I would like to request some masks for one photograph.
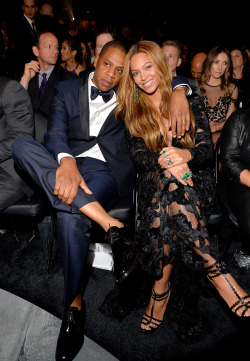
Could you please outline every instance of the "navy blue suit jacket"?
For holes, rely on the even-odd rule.
[[[46,148],[53,154],[56,160],[59,153],[64,152],[76,156],[89,149],[97,143],[98,144],[107,163],[111,169],[117,181],[119,192],[121,197],[128,195],[134,188],[136,173],[128,151],[124,133],[124,125],[123,121],[114,119],[114,110],[110,112],[103,125],[97,137],[89,137],[89,111],[88,88],[88,71],[82,79],[59,82],[55,89],[54,97],[51,104],[47,131],[44,138]]]

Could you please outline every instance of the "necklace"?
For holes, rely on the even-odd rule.
[[[217,87],[221,86],[221,84],[217,85],[211,85],[207,83],[205,83],[207,86],[212,87]]]
[[[65,68],[66,66],[66,69],[72,72],[73,71],[77,69],[79,65],[79,64],[78,62],[75,68],[71,70],[68,66],[66,62]]]

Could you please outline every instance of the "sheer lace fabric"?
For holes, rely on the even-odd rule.
[[[209,120],[210,121],[221,122],[225,120],[228,109],[231,103],[235,102],[235,101],[232,96],[235,86],[233,89],[231,93],[226,97],[220,87],[221,86],[211,86],[205,85],[204,87],[206,91],[206,95],[203,95],[203,99],[205,104],[206,114]]]
[[[131,156],[138,173],[137,183],[139,224],[138,231],[141,242],[140,260],[143,268],[155,276],[161,276],[163,267],[177,259],[181,258],[187,266],[197,269],[203,269],[206,259],[216,259],[217,255],[210,243],[208,232],[205,225],[213,204],[214,194],[214,177],[212,163],[213,148],[208,120],[204,115],[204,104],[200,98],[192,98],[189,102],[196,120],[196,146],[189,149],[192,155],[192,159],[189,163],[189,167],[192,171],[193,187],[181,185],[166,169],[161,169],[158,163],[159,152],[149,152],[143,139],[134,137],[127,132],[127,141]],[[177,140],[173,140],[173,146],[181,147]]]

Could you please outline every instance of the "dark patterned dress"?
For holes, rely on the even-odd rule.
[[[211,86],[207,84],[205,87],[206,91],[206,95],[203,95],[203,100],[205,105],[205,109],[206,117],[207,115],[209,121],[220,122],[221,122],[225,121],[228,110],[229,107],[231,103],[235,103],[236,102],[234,98],[232,96],[236,87],[237,86],[234,87],[232,91],[229,95],[225,97],[219,86]],[[213,106],[209,105],[211,104],[216,104]]]
[[[210,243],[208,232],[205,225],[213,204],[215,189],[215,185],[212,159],[213,155],[213,148],[209,124],[204,112],[204,104],[201,98],[194,97],[189,99],[190,108],[194,115],[196,123],[196,134],[195,147],[188,148],[192,156],[189,167],[192,172],[193,187],[180,184],[166,169],[162,169],[158,163],[159,153],[149,151],[143,139],[131,136],[127,130],[127,141],[131,157],[138,173],[137,185],[138,197],[138,211],[139,219],[138,232],[140,236],[140,261],[143,269],[156,277],[161,276],[163,267],[175,260],[182,259],[187,266],[193,269],[204,269],[204,255],[210,255],[217,260],[217,255]],[[172,145],[176,147],[182,147],[178,140],[173,139]]]

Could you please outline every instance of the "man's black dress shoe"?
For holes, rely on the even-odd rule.
[[[79,312],[78,307],[69,307],[65,309],[61,326],[56,349],[56,361],[72,361],[78,353],[83,345],[84,339],[84,329],[85,313],[85,309],[84,304]]]
[[[117,283],[121,283],[135,268],[138,262],[138,257],[137,244],[134,230],[132,226],[127,226],[127,225],[121,228],[115,227],[110,227],[106,234],[105,239],[110,245],[112,250],[114,261],[114,273],[117,279]]]

